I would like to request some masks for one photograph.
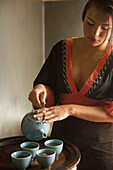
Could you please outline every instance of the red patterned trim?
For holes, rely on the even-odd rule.
[[[60,99],[59,100],[61,104],[75,104],[79,105],[92,106],[96,106],[94,105],[99,106],[104,105],[104,101],[106,100],[100,100],[92,99],[82,95],[83,94],[78,94],[80,95],[76,94],[76,95],[70,94],[60,93]]]
[[[75,84],[73,79],[72,68],[72,38],[68,38],[70,39],[66,39],[66,66],[67,80],[70,87],[72,93],[75,94],[77,93],[77,88],[76,90]]]
[[[72,40],[77,37],[73,37],[73,38],[66,39],[66,65],[67,79],[68,83],[73,94],[77,94],[75,93],[85,95],[88,91],[94,82],[96,78],[100,72],[102,68],[109,56],[113,47],[111,45],[110,43],[110,48],[108,52],[107,53],[107,49],[106,52],[105,50],[104,57],[102,57],[94,70],[88,79],[79,92],[78,92],[73,79],[72,68]]]
[[[113,116],[113,101],[106,101],[104,105],[104,109],[111,115]]]

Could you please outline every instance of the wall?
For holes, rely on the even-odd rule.
[[[52,46],[58,41],[65,38],[75,36],[82,36],[82,22],[81,18],[82,10],[86,1],[87,0],[69,0],[53,2],[46,2],[44,3],[40,0],[0,0],[0,138],[8,137],[10,136],[21,135],[21,129],[20,127],[23,116],[32,109],[32,105],[28,100],[28,95],[32,87],[32,83],[40,69],[44,61],[44,57],[48,55]]]
[[[31,103],[27,100],[29,92],[32,88],[32,83],[42,65],[43,61],[43,16],[42,11],[43,5],[40,0],[0,0],[0,138],[17,135],[21,134],[20,124],[22,119],[24,115],[32,109]]]
[[[82,26],[83,25],[82,20],[82,13],[85,3],[86,5],[87,0],[66,0],[68,1],[46,2],[45,3],[45,53],[46,57],[47,57],[53,45],[54,44],[60,40],[66,38],[73,37],[77,36],[78,37],[83,35]]]

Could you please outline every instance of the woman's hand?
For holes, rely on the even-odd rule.
[[[107,112],[104,108],[103,106],[88,106],[80,105],[70,104],[68,105],[64,105],[54,106],[46,108],[45,109],[44,107],[45,111],[41,108],[34,111],[33,110],[34,116],[34,118],[38,118],[36,119],[41,120],[45,119],[45,122],[53,122],[62,120],[68,117],[69,116],[73,116],[82,119],[87,120],[93,122],[109,122],[113,123],[113,116],[108,113]]]
[[[58,106],[54,106],[47,108],[45,108],[45,122],[49,123],[47,122],[53,122],[62,120],[66,118],[70,115],[70,105],[60,105]],[[41,120],[43,119],[43,111],[42,109],[38,109],[34,111],[33,110],[34,116],[34,118],[38,118],[36,119]]]
[[[37,106],[41,106],[46,104],[46,102],[47,94],[46,89],[43,84],[38,84],[38,85],[34,87],[32,91],[30,93],[28,98],[32,103],[33,105]]]

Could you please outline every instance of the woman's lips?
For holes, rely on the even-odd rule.
[[[89,39],[93,42],[99,42],[99,40],[95,38],[91,38]]]

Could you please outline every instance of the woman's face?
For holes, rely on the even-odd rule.
[[[112,29],[112,16],[110,16],[108,17],[103,11],[98,9],[99,8],[93,7],[89,8],[84,19],[84,36],[88,44],[92,46],[99,46],[103,44],[105,42],[107,42],[107,44],[111,35]]]

